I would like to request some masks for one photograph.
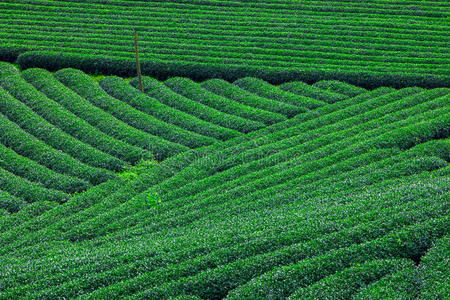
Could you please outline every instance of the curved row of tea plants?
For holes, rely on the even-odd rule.
[[[219,298],[297,298],[309,294],[312,298],[330,294],[344,298],[385,297],[413,298],[417,297],[446,298],[445,276],[435,276],[446,269],[448,237],[450,176],[450,127],[449,88],[426,89],[414,87],[401,89],[381,88],[370,91],[338,82],[322,82],[308,88],[301,82],[268,91],[268,84],[255,79],[244,79],[246,90],[237,85],[220,83],[225,89],[220,94],[209,81],[199,86],[248,107],[256,107],[256,99],[273,95],[278,96],[263,103],[268,107],[288,109],[293,106],[282,101],[298,101],[304,112],[279,122],[244,134],[236,129],[236,136],[201,147],[177,153],[156,164],[146,165],[136,171],[136,177],[109,180],[74,196],[62,205],[35,210],[30,207],[2,219],[13,227],[0,227],[0,266],[6,272],[0,279],[2,295],[9,298],[27,297],[148,298],[187,297],[204,299]],[[200,111],[224,116],[224,112],[208,107],[191,94],[179,95],[162,82],[145,77],[146,94],[135,98],[150,103],[145,106],[136,100],[126,100],[123,94],[110,91],[116,84],[124,85],[116,78],[107,78],[101,84],[109,94],[141,111],[159,111],[151,101],[165,95],[174,96],[163,105],[169,105],[186,116],[192,112],[198,113],[192,121],[202,125]],[[100,90],[94,89],[85,97],[94,97]],[[216,125],[209,132],[227,128]],[[332,100],[319,99],[328,94]],[[310,108],[303,106],[321,104]]]
[[[112,172],[122,172],[140,161],[154,158],[161,160],[192,149],[219,143],[288,119],[319,106],[304,103],[319,103],[324,106],[325,102],[283,91],[291,101],[289,105],[275,98],[277,94],[261,96],[245,91],[236,85],[230,84],[234,92],[245,95],[253,101],[246,103],[213,92],[185,78],[176,78],[163,82],[148,77],[144,78],[145,94],[135,88],[136,79],[129,84],[119,77],[106,77],[97,82],[79,70],[69,69],[60,70],[54,74],[44,69],[31,69],[21,72],[13,65],[1,62],[0,67],[0,117],[2,130],[0,136],[0,166],[13,174],[5,173],[10,180],[26,180],[14,187],[4,182],[5,192],[31,202],[56,198],[25,195],[26,188],[20,185],[39,185],[43,193],[46,188],[51,195],[53,189],[70,194],[80,192],[98,184],[118,177]],[[280,89],[258,80],[258,84],[276,91]],[[6,196],[2,206],[11,211],[6,203],[12,200]],[[259,107],[259,98],[268,104],[264,107]],[[134,175],[133,171],[124,173],[121,178]],[[281,109],[285,115],[272,110]],[[69,196],[60,196],[65,200]]]

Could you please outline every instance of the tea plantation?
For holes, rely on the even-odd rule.
[[[449,70],[450,16],[450,2],[443,0],[424,1],[412,0],[405,1],[383,0],[362,1],[352,0],[248,0],[244,1],[206,0],[137,1],[133,0],[58,0],[5,0],[0,2],[0,60],[14,61],[19,56],[18,63],[24,67],[41,67],[55,70],[65,67],[80,68],[85,71],[130,76],[135,76],[133,37],[134,28],[139,32],[143,72],[160,79],[176,76],[188,77],[199,80],[214,78],[233,80],[246,76],[257,77],[273,83],[300,80],[310,83],[325,79],[336,79],[371,88],[383,86],[403,87],[412,86],[438,87],[449,84],[450,76]]]
[[[204,0],[144,1],[0,0],[0,225],[0,299],[450,299],[450,204],[450,40],[448,1],[336,1],[251,0],[247,1]],[[141,91],[134,58],[133,28],[139,31],[143,75]]]
[[[2,63],[0,81],[1,207],[4,212],[0,219],[1,295],[6,298],[53,298],[87,296],[92,298],[193,296],[203,298],[295,298],[340,295],[344,297],[391,297],[442,296],[447,295],[447,277],[448,214],[450,139],[450,89],[380,88],[371,91],[338,81],[322,81],[312,85],[295,81],[276,87],[257,78],[243,78],[231,83],[216,79],[198,83],[186,78],[172,78],[164,82],[146,76],[144,94],[135,88],[136,80],[128,82],[118,77],[105,77],[98,82],[76,69],[63,69],[53,74],[43,69],[29,69],[20,73],[13,65]],[[404,288],[397,291],[395,282]]]

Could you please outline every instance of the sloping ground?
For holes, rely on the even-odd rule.
[[[162,79],[175,76],[183,76],[199,80],[218,77],[231,80],[251,75],[273,83],[301,80],[311,83],[323,79],[335,79],[369,87],[391,86],[398,87],[417,85],[428,87],[449,86],[449,24],[450,6],[448,1],[404,1],[382,0],[363,2],[354,0],[264,1],[184,0],[162,1],[106,1],[101,0],[69,1],[5,0],[0,2],[0,59],[15,61],[18,55],[25,52],[18,61],[23,68],[31,66],[57,70],[66,67],[82,68],[86,71],[131,76],[135,74],[133,39],[133,27],[139,31],[143,69],[145,74]]]
[[[174,78],[161,82],[148,77],[144,78],[145,94],[134,88],[135,80],[130,84],[120,77],[105,77],[99,83],[79,70],[65,69],[53,74],[43,69],[30,69],[20,73],[12,64],[0,63],[0,168],[2,176],[1,191],[14,195],[3,200],[0,207],[17,212],[22,202],[47,201],[63,202],[70,198],[70,194],[82,191],[92,186],[118,177],[114,172],[121,172],[140,161],[153,158],[163,160],[178,153],[228,140],[288,119],[302,113],[328,105],[325,101],[285,91],[255,78],[245,78],[248,87],[219,80],[206,81],[200,84],[186,78]]]
[[[154,107],[144,105],[148,96],[191,116],[221,126],[239,132],[236,136],[201,147],[175,153],[159,163],[141,168],[135,177],[111,179],[74,196],[60,206],[44,201],[26,206],[16,213],[0,217],[0,291],[3,298],[50,298],[83,296],[110,299],[129,296],[155,299],[175,296],[210,299],[228,298],[243,299],[320,297],[332,294],[342,298],[448,298],[447,280],[449,206],[450,112],[448,88],[425,89],[414,87],[401,89],[381,88],[370,91],[339,82],[321,82],[311,86],[298,82],[275,87],[256,79],[246,78],[230,84],[216,79],[198,84],[184,78],[174,78],[162,83],[150,78],[145,78],[145,95],[137,92],[119,78],[109,77],[87,89],[88,77],[75,70],[62,70],[53,76],[39,69],[23,72],[22,77],[55,102],[63,104],[64,94],[79,95],[72,103],[76,116],[97,106],[105,115],[119,117],[125,123],[128,117],[121,109],[125,104],[149,115]],[[231,117],[239,113],[239,119],[261,125],[244,134],[237,121],[209,115],[209,110],[219,108]],[[250,113],[250,107],[286,117],[284,121],[270,123],[267,115]],[[1,99],[18,99],[6,79],[1,81],[5,90]],[[46,84],[55,85],[72,89],[52,96]],[[76,111],[75,104],[91,105],[89,109]],[[2,121],[10,127],[13,123],[2,112]],[[297,107],[301,112],[289,116],[289,107]],[[210,93],[222,104],[213,108]],[[108,106],[101,101],[106,97],[116,97]],[[8,75],[19,83],[19,75]],[[45,162],[23,155],[40,164]],[[235,110],[238,103],[246,108]],[[1,192],[9,199],[11,192]]]

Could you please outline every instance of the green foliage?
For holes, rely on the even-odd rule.
[[[22,200],[26,204],[21,205],[21,209],[16,211],[17,210],[9,210],[11,214],[7,218],[3,218],[0,222],[0,232],[3,232],[9,230],[14,227],[17,227],[31,219],[38,217],[44,213],[60,205],[56,202],[44,201],[38,201],[31,203],[27,204]],[[3,200],[2,195],[5,192],[0,191],[0,199]]]
[[[154,160],[140,160],[135,166],[134,165],[132,169],[139,175],[143,174],[147,172],[151,169],[158,165],[158,162]]]
[[[385,276],[379,280],[365,286],[352,296],[352,299],[413,299],[417,299],[418,293],[418,273],[416,267],[414,266],[402,270]]]
[[[23,97],[21,100],[29,107],[39,115],[50,123],[56,125],[67,133],[89,145],[120,159],[111,158],[104,167],[115,170],[121,170],[128,165],[122,161],[135,162],[143,158],[150,157],[150,154],[141,149],[122,142],[107,135],[64,107],[63,103],[81,102],[80,97],[58,81],[48,71],[35,69],[26,71],[21,74],[23,78],[42,94],[37,93],[31,89],[29,90],[39,96],[37,102],[35,98]],[[44,93],[46,97],[42,97]]]
[[[165,81],[166,85],[176,92],[192,100],[216,109],[223,112],[257,122],[269,125],[283,120],[279,115],[246,105],[234,101],[225,97],[222,97],[209,91],[191,80],[186,78],[179,78],[175,77]],[[254,130],[262,127],[254,123],[249,123],[247,126]]]
[[[222,96],[244,104],[246,105],[265,110],[284,115],[287,117],[292,117],[301,112],[305,111],[296,106],[261,97],[238,87],[237,85],[231,84],[224,80],[218,79],[212,79],[202,82],[201,85],[202,87],[212,92]]]
[[[448,268],[448,263],[450,247],[450,236],[447,234],[435,243],[426,254],[421,261],[419,266],[420,292],[420,298],[427,299],[444,299],[450,297],[450,291],[448,286],[448,282],[450,278],[450,274]]]
[[[50,101],[46,97],[35,90],[33,86],[27,84],[24,80],[19,77],[10,76],[2,81],[1,85],[10,92],[9,93],[0,87],[0,95],[2,98],[0,102],[0,112],[27,131],[44,141],[49,145],[55,148],[65,152],[85,163],[94,167],[109,169],[116,169],[124,166],[123,162],[86,144],[81,142],[65,132],[59,129],[57,125],[51,124],[28,107],[24,103],[32,104],[37,102],[46,101]],[[16,97],[24,102],[20,101],[13,97]]]
[[[0,167],[1,167],[15,174],[31,181],[39,183],[48,188],[56,189],[68,193],[72,193],[85,190],[92,186],[87,182],[80,179],[55,172],[39,164],[32,160],[18,154],[0,143]]]
[[[72,79],[68,85],[96,106],[109,113],[118,119],[121,120],[134,128],[139,129],[150,134],[154,135],[155,143],[164,144],[165,140],[184,145],[193,148],[209,144],[215,141],[206,137],[193,133],[174,125],[161,121],[130,106],[110,96],[95,83],[89,76],[78,70],[65,70],[56,72],[56,76],[60,76],[66,78],[64,82],[68,83],[68,76]],[[172,148],[177,148],[178,145],[171,145]],[[158,140],[157,136],[163,138]]]
[[[152,160],[141,160],[134,166],[122,172],[117,174],[122,180],[128,183],[133,181],[135,179],[140,175],[144,174],[150,170],[148,169],[150,169],[157,165],[157,162]]]
[[[173,108],[160,102],[154,98],[142,93],[119,77],[114,77],[110,76],[100,81],[100,86],[112,96],[125,102],[137,109],[147,114],[152,115],[159,119],[196,133],[203,135],[206,141],[216,141],[215,139],[224,140],[232,137],[237,136],[237,132],[216,125],[202,120],[194,116],[179,110]],[[177,95],[162,83],[157,81],[153,81],[158,87],[157,92],[161,93],[163,98],[170,98],[171,93]],[[150,82],[146,81],[146,89],[148,93],[150,89]],[[130,83],[135,84],[136,79],[132,79]],[[207,139],[208,136],[214,139]]]
[[[254,78],[247,78],[238,79],[234,84],[246,90],[254,93],[260,96],[286,103],[296,106],[302,107],[306,109],[314,109],[319,107],[325,105],[325,102],[311,98],[291,93],[272,86],[268,83],[262,80]]]
[[[106,109],[111,101],[111,97],[95,83],[95,81],[87,75],[78,70],[72,69],[64,69],[55,73],[55,78],[72,90],[81,96],[77,101],[69,99],[61,104],[87,121],[104,132],[131,145],[137,146],[150,151],[157,159],[161,160],[181,151],[187,150],[187,148],[179,144],[168,141],[160,137],[140,130],[116,118],[102,109]],[[119,110],[121,109],[119,101],[114,103],[119,106]],[[132,110],[124,112],[133,114]],[[113,105],[110,109],[114,109]]]
[[[383,259],[379,260],[375,260],[362,263],[356,264],[344,270],[327,277],[307,287],[298,290],[288,297],[294,299],[302,298],[307,299],[348,299],[360,289],[364,287],[370,283],[390,274],[405,269],[411,269],[415,266],[413,261],[408,259]]]
[[[407,70],[403,71],[386,69],[381,71],[370,71],[363,69],[340,70],[334,69],[317,69],[311,66],[296,68],[263,67],[241,64],[222,65],[218,63],[208,63],[185,61],[180,56],[179,60],[143,60],[141,66],[143,74],[162,80],[172,77],[186,77],[199,81],[214,78],[220,78],[228,81],[232,81],[245,77],[257,77],[273,84],[279,84],[291,81],[303,81],[309,83],[325,80],[337,80],[351,83],[355,85],[371,89],[383,86],[391,86],[397,88],[412,86],[419,86],[427,88],[444,87],[449,87],[449,80],[447,75],[413,73]],[[31,51],[19,55],[17,62],[22,69],[35,68],[44,68],[54,71],[64,68],[79,68],[83,71],[88,73],[123,76],[135,76],[135,63],[133,59],[99,55],[94,54],[86,55],[65,52],[41,51]]]
[[[207,1],[157,1],[153,2],[133,1],[74,1],[58,3],[18,2],[2,4],[3,16],[2,56],[12,60],[20,53],[18,61],[23,65],[45,66],[57,69],[64,67],[83,67],[85,71],[126,76],[136,76],[131,40],[134,27],[139,33],[142,67],[144,74],[163,80],[175,76],[185,76],[195,80],[222,78],[230,81],[249,76],[257,77],[275,84],[296,80],[312,83],[321,80],[340,80],[368,88],[383,86],[401,87],[419,85],[426,87],[448,86],[448,71],[445,67],[448,62],[447,35],[448,25],[439,20],[446,17],[447,6],[442,2],[424,2],[400,3],[393,1],[379,1],[368,3],[344,3],[340,1],[312,1],[304,2],[278,1],[244,1],[239,2]]]
[[[106,77],[104,76],[106,75],[92,75],[91,78],[97,82],[99,82]]]
[[[279,86],[281,90],[287,91],[292,93],[309,97],[321,100],[327,103],[333,103],[347,99],[349,96],[326,90],[319,88],[313,85],[309,85],[303,82],[299,81],[295,81],[291,82],[285,83]]]
[[[28,51],[29,49],[25,47],[7,45],[3,46],[3,44],[0,48],[0,60],[2,61],[11,62],[15,62],[18,56],[23,53]]]
[[[237,136],[242,132],[247,132],[251,129],[261,128],[262,124],[246,120],[242,118],[225,113],[198,102],[192,100],[177,93],[164,84],[152,78],[144,76],[143,78],[144,90],[146,94],[157,99],[166,105],[192,115],[200,119],[214,124],[224,128],[229,129],[225,132],[226,136],[226,139]],[[134,87],[137,87],[137,80],[135,79],[130,82]],[[249,130],[246,126],[248,125],[252,127]]]
[[[52,76],[48,71],[41,69],[33,69],[22,72],[22,76],[39,91],[45,94],[49,100],[36,103],[32,102],[27,104],[53,123],[62,127],[73,136],[93,145],[103,151],[119,157],[128,161],[134,162],[142,158],[149,158],[150,154],[142,149],[125,143],[106,134],[91,124],[93,122],[88,117],[95,117],[89,111],[90,105],[82,105],[88,101],[66,87]],[[127,165],[120,161],[108,163],[118,170]],[[66,106],[71,105],[69,110]],[[80,117],[76,113],[81,113]],[[120,165],[115,167],[116,163]],[[71,121],[69,124],[67,120]]]
[[[153,207],[161,203],[161,200],[158,194],[154,193],[149,193],[147,196],[147,203],[148,207]]]
[[[366,92],[366,90],[362,88],[343,82],[332,80],[323,80],[313,84],[313,87],[316,87],[322,89],[327,92],[332,92],[336,93],[350,97],[354,97],[365,92]]]
[[[9,63],[1,62],[0,63],[0,77],[2,78],[17,75],[19,75],[19,70],[13,65]]]
[[[174,142],[179,143],[188,147],[194,148],[211,144],[217,141],[217,140],[189,131],[181,127],[162,121],[155,117],[141,111],[113,97],[109,97],[107,101],[96,102],[98,106],[111,113],[118,118],[123,120],[134,127],[155,135],[160,136],[165,139]],[[102,79],[101,87],[110,94],[114,94],[114,90],[121,90],[117,87],[108,87],[108,81],[103,81]],[[129,85],[122,81],[125,85],[129,86]]]
[[[17,210],[21,204],[21,198],[27,202],[46,201],[55,201],[61,203],[67,201],[70,197],[69,195],[63,192],[52,189],[48,189],[44,188],[38,184],[29,181],[21,177],[15,175],[1,168],[0,169],[0,189],[16,197],[2,196],[2,206],[11,211]],[[20,198],[18,200],[14,197]]]
[[[292,265],[276,268],[258,278],[254,279],[239,289],[234,291],[231,298],[258,297],[284,297],[289,295],[297,287],[308,285],[310,283],[332,274],[340,268],[347,267],[354,263],[358,263],[372,259],[396,257],[411,258],[422,255],[427,248],[431,246],[433,242],[441,237],[445,231],[443,223],[448,221],[448,217],[443,217],[438,219],[432,219],[428,221],[408,226],[401,230],[389,233],[378,239],[344,248],[333,250],[326,254],[313,257]],[[317,269],[317,265],[322,266]],[[258,286],[258,289],[252,288]]]
[[[1,190],[0,191],[0,208],[3,209],[7,210],[8,212],[13,213],[19,211],[27,205],[27,202],[14,196],[13,196],[5,191]]]
[[[201,89],[198,85],[187,78],[174,77],[165,81],[165,85],[167,86],[177,93],[191,100],[191,103],[199,103],[209,108],[210,107],[226,114],[225,117],[232,119],[238,124],[236,128],[231,127],[231,128],[245,133],[262,128],[263,124],[259,122],[253,121],[240,116],[236,116],[233,114],[238,114],[241,110],[247,118],[250,117],[253,111],[249,108],[232,102],[223,98],[215,97],[211,94],[205,95],[205,91]],[[192,106],[195,107],[195,104]]]
[[[136,173],[129,171],[125,171],[123,172],[118,174],[119,178],[120,178],[126,182],[129,182],[133,180],[134,179],[136,179],[137,175]]]
[[[199,83],[181,77],[163,81],[144,77],[145,93],[136,90],[136,78],[129,83],[117,77],[105,77],[98,82],[77,70],[59,70],[56,76],[62,83],[45,70],[29,69],[21,74],[31,86],[19,78],[14,67],[1,65],[3,81],[18,97],[3,91],[0,119],[0,227],[0,285],[3,298],[61,298],[242,299],[327,298],[360,299],[406,298],[447,298],[449,158],[449,88],[379,88],[371,91],[339,82],[323,82],[314,86],[297,82],[276,87],[256,78],[243,78],[234,84],[217,79]],[[84,163],[81,158],[95,158],[94,153],[121,163],[112,177],[91,184],[95,186],[79,191],[73,187],[96,172],[111,172]],[[205,143],[194,149],[192,144],[177,151],[169,151],[160,144],[149,147],[138,143],[163,141],[172,146],[169,136],[177,128],[179,140]],[[217,13],[250,4],[211,0],[197,3],[196,7],[215,4]],[[129,8],[142,3],[113,0],[107,4],[130,12],[129,17],[139,19]],[[79,14],[86,14],[106,5],[100,0],[93,0],[88,4],[79,4]],[[189,3],[155,2],[170,10],[191,7]],[[383,5],[375,3],[355,4],[354,10],[372,8],[381,14]],[[255,11],[278,8],[281,3],[254,3]],[[153,160],[145,154],[162,150],[164,160]],[[149,134],[150,125],[168,127]],[[61,2],[61,12],[75,2]],[[75,141],[86,152],[75,153]],[[330,9],[346,11],[344,3]],[[64,138],[60,152],[56,137]],[[70,188],[76,190],[72,195],[62,192]],[[43,7],[31,1],[38,11]],[[403,30],[392,25],[392,32]],[[38,124],[38,130],[27,124]]]
[[[115,174],[110,171],[90,166],[83,163],[69,155],[61,151],[56,150],[37,138],[26,132],[16,124],[12,122],[2,114],[0,114],[0,142],[5,146],[13,150],[17,153],[23,156],[33,160],[42,165],[57,172],[81,179],[96,184],[103,182],[109,179],[115,178]]]

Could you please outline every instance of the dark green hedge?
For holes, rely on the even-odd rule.
[[[380,233],[381,236],[368,242],[365,236],[356,239],[362,241],[362,243],[339,249],[320,255],[303,260],[299,260],[295,263],[291,265],[281,267],[277,267],[241,286],[230,294],[230,299],[243,299],[248,297],[249,299],[268,298],[283,298],[288,296],[297,289],[304,287],[353,264],[375,259],[392,258],[404,258],[415,259],[423,255],[433,244],[448,232],[445,223],[450,221],[448,216],[444,216],[439,218],[434,218],[411,225],[401,229],[393,230],[384,236]]]
[[[323,149],[319,149],[306,156],[302,156],[296,161],[287,162],[292,166],[297,163],[297,167],[287,170],[285,164],[280,164],[274,168],[269,166],[276,162],[280,162],[281,158],[268,157],[260,163],[260,171],[256,172],[245,178],[241,169],[245,171],[252,170],[249,166],[257,164],[244,164],[227,172],[232,177],[228,178],[217,176],[208,177],[206,181],[198,181],[184,189],[184,193],[173,193],[166,199],[177,199],[177,203],[191,203],[195,198],[179,198],[187,195],[196,193],[196,188],[204,186],[211,188],[218,184],[224,184],[221,189],[215,189],[208,193],[200,193],[202,201],[196,200],[197,209],[201,210],[203,205],[210,205],[217,202],[228,203],[238,197],[248,195],[245,199],[239,201],[247,203],[250,199],[268,197],[277,193],[297,187],[301,187],[305,182],[299,179],[313,171],[320,174],[322,168],[326,168],[365,151],[364,148],[365,140],[376,134],[381,134],[389,130],[388,124],[371,133],[371,135],[361,135],[345,139],[347,143],[339,145],[332,144]],[[420,157],[406,160],[393,167],[396,161],[391,161],[389,165],[389,171],[396,175],[406,176],[426,170],[432,170],[446,166],[445,160],[434,157]],[[387,180],[390,175],[385,171],[378,174],[372,171],[373,178],[377,180]],[[125,214],[133,213],[136,208],[126,206],[122,207]],[[351,165],[360,166],[362,162],[353,162],[347,161],[342,170]],[[343,148],[349,143],[356,143],[347,149],[342,150],[332,156],[337,149]],[[174,179],[172,189],[179,188],[181,182]],[[328,174],[334,174],[340,170],[334,168],[327,170]],[[368,140],[371,146],[377,141],[378,136]],[[292,151],[285,152],[285,157],[293,157]],[[234,179],[234,183],[239,182],[234,187],[227,184]],[[219,194],[223,191],[228,191],[234,188],[233,193]],[[307,152],[321,147],[312,145]],[[103,222],[98,222],[97,226],[104,230]],[[424,117],[418,115],[415,121],[419,120]],[[354,181],[355,186],[360,186],[360,182]],[[401,117],[405,113],[399,112],[397,117]],[[146,221],[146,217],[139,217],[135,220],[142,219]],[[299,164],[303,161],[310,161],[317,160],[307,163]],[[353,132],[365,131],[357,128]],[[89,228],[88,232],[94,232],[94,228]],[[330,140],[338,140],[330,135]],[[318,159],[328,154],[330,155],[320,160]],[[367,179],[363,184],[368,184]],[[163,193],[162,199],[166,198]],[[260,173],[259,177],[254,175]],[[370,124],[365,125],[370,128]],[[391,128],[396,128],[394,124]],[[167,189],[172,188],[167,185]]]
[[[254,193],[253,197],[259,198],[271,195],[303,184],[296,179],[311,172],[320,170],[356,155],[365,151],[364,143],[368,138],[371,146],[376,143],[378,136],[396,125],[389,127],[389,123],[368,134],[357,134],[366,128],[370,128],[375,125],[362,123],[364,127],[356,128],[348,133],[347,136],[330,135],[324,140],[320,138],[314,141],[305,144],[292,142],[299,145],[271,156],[263,154],[264,158],[259,160],[246,163],[242,162],[238,167],[211,177],[206,180],[196,182],[197,185],[191,186],[187,193],[172,194],[171,196],[181,202],[191,203],[194,199],[184,198],[179,198],[193,193],[200,186],[199,193],[204,187],[211,188],[219,184],[225,184],[225,188],[214,190],[208,195],[202,194],[202,201],[196,201],[197,209],[203,205],[210,205],[217,202],[230,203],[230,197],[236,198]],[[445,162],[440,159],[432,157],[432,158],[410,160],[407,164],[403,164],[397,169],[390,167],[396,172],[404,175],[431,169],[435,169],[444,166]],[[410,97],[388,108],[396,112],[398,106],[404,106],[405,102],[414,105],[414,101],[423,101],[433,96],[425,94],[415,99]],[[102,220],[94,222],[96,228],[89,227],[86,231],[93,235],[97,229],[105,230],[105,226],[100,224],[109,223],[118,218],[117,215],[113,215],[108,221]],[[164,188],[168,190],[180,188],[180,182],[174,175]],[[133,207],[133,201],[129,201],[122,208],[126,214],[132,213],[139,207]],[[385,106],[371,113],[375,116],[390,112]],[[202,174],[207,174],[212,170],[203,170],[195,168],[197,178]],[[417,118],[423,118],[419,113],[421,108],[425,110],[428,108],[419,106],[413,111],[418,115]],[[80,239],[80,230],[73,228],[73,234]],[[188,172],[177,174],[185,178],[192,178]],[[404,118],[404,112],[397,112],[397,118]],[[228,191],[233,189],[233,193],[221,194],[221,191]],[[231,181],[235,182],[235,186],[226,186]],[[250,171],[258,171],[247,176],[243,176]],[[299,156],[298,159],[289,161],[293,156]],[[300,153],[312,152],[311,153],[300,156]],[[349,119],[350,124],[355,121]],[[439,89],[435,92],[439,95]],[[372,123],[379,121],[374,119]],[[385,123],[390,119],[384,119]],[[336,172],[336,168],[330,172]],[[162,194],[162,200],[166,195]],[[410,122],[418,121],[414,119]],[[223,174],[230,177],[221,176]],[[144,193],[144,197],[148,194]]]
[[[316,237],[320,241],[328,235],[317,234],[315,225],[312,233],[309,226],[301,226],[305,220],[303,218],[296,234],[284,232],[279,235],[271,236],[269,240],[256,238],[257,239],[242,244],[235,247],[227,247],[219,249],[205,256],[198,257],[194,256],[190,257],[192,260],[184,262],[182,260],[178,266],[171,265],[167,266],[167,258],[172,262],[178,261],[179,257],[175,256],[187,257],[186,249],[180,249],[179,253],[170,251],[168,257],[165,252],[156,257],[150,257],[144,254],[140,259],[134,261],[133,266],[144,267],[150,265],[155,266],[154,272],[147,273],[137,277],[133,276],[133,270],[119,268],[115,268],[113,272],[101,273],[86,281],[84,276],[73,282],[67,283],[63,281],[61,286],[58,287],[58,295],[66,293],[76,293],[73,287],[77,286],[78,288],[89,289],[93,287],[99,288],[107,281],[110,286],[96,292],[97,296],[102,295],[102,298],[109,297],[117,297],[122,292],[127,293],[140,291],[142,286],[149,286],[163,284],[168,281],[173,281],[169,284],[182,285],[187,282],[183,279],[181,283],[176,280],[186,276],[190,276],[202,271],[201,278],[207,280],[209,275],[217,278],[219,285],[223,283],[227,286],[227,279],[234,281],[234,272],[240,273],[237,277],[246,276],[240,272],[247,272],[251,276],[253,268],[258,268],[258,264],[262,261],[271,265],[271,258],[266,255],[258,258],[259,251],[265,252],[268,248],[273,249],[297,241],[305,239],[305,242],[309,241],[312,237]],[[403,185],[401,194],[396,186],[387,196],[383,198],[384,205],[381,209],[380,202],[377,198],[379,192],[371,192],[371,196],[365,195],[365,197],[373,198],[370,202],[376,199],[378,204],[376,207],[370,206],[374,210],[366,214],[367,210],[362,210],[363,216],[354,216],[348,212],[346,206],[341,207],[330,204],[336,208],[332,210],[338,218],[342,218],[344,214],[350,218],[344,221],[346,227],[359,226],[358,232],[352,229],[346,230],[342,233],[349,235],[345,238],[345,243],[348,239],[352,240],[351,236],[358,236],[368,230],[375,234],[386,231],[384,226],[389,226],[401,227],[405,225],[404,221],[409,222],[417,222],[416,217],[425,220],[429,217],[428,213],[434,213],[436,207],[426,206],[427,213],[424,217],[424,210],[415,211],[414,208],[421,207],[425,204],[407,203],[406,206],[401,205],[392,207],[392,202],[403,204],[403,193],[409,193],[409,185]],[[165,216],[171,204],[169,202],[167,207],[163,202],[161,209],[152,209],[148,213],[150,219],[158,223],[149,227],[158,230],[159,226],[162,225],[170,227],[175,226],[182,228],[190,223],[183,214],[176,214],[173,218],[183,220],[188,223],[183,223],[161,222],[160,217]],[[218,267],[223,271],[222,275],[227,275],[219,278],[221,274],[212,269],[207,270],[223,264],[232,263],[230,267],[237,266],[232,262],[238,258],[244,258],[249,256],[250,262],[255,254],[257,259],[246,271],[239,268],[228,268],[229,264],[224,268]],[[420,195],[425,191],[429,190],[428,183],[424,179],[425,183],[420,189],[414,191],[422,200],[429,201],[431,195]],[[114,227],[119,230],[126,224],[132,226],[127,219],[113,219],[117,222]],[[332,234],[329,241],[324,244],[330,247],[334,247],[334,245],[341,235]],[[338,199],[344,203],[353,202],[355,197],[354,192],[343,199]],[[374,168],[367,168],[363,173],[365,178],[361,180],[362,182],[371,177],[370,172]],[[246,206],[259,197],[248,201],[236,201],[235,205],[242,205]],[[332,193],[336,193],[341,183],[330,181],[336,187],[328,192]],[[92,266],[83,267],[83,273],[91,274]],[[289,250],[280,255],[285,259],[291,259]],[[401,211],[413,211],[415,216],[408,215],[407,218]],[[433,199],[440,207],[444,207],[444,203],[440,203],[442,199]],[[199,214],[190,221],[202,219]],[[185,279],[193,279],[194,282],[198,283],[197,276]],[[321,199],[325,194],[316,194],[317,199]],[[265,203],[273,198],[262,199],[261,203]],[[127,230],[126,232],[119,232],[119,234],[133,234]],[[354,205],[358,206],[361,201],[355,201]],[[371,224],[373,219],[382,218]],[[331,226],[333,228],[325,228],[325,230],[335,228],[343,228]],[[217,215],[223,214],[223,210],[220,210]],[[117,284],[111,285],[110,279]],[[312,242],[312,247],[316,246],[316,242]],[[163,264],[159,269],[158,267],[159,262]],[[144,230],[148,232],[149,228],[146,226]],[[140,220],[147,224],[148,220]],[[59,281],[60,277],[54,279]],[[390,167],[386,171],[390,172]],[[125,213],[126,208],[122,209]],[[128,278],[131,280],[123,281]],[[276,259],[281,257],[277,255]],[[365,203],[364,199],[361,203]],[[84,227],[82,224],[80,229]]]
[[[123,187],[123,182],[119,180],[111,180],[95,186],[82,193],[77,194],[72,196],[71,200],[62,205],[58,205],[53,209],[45,213],[45,215],[41,218],[31,218],[25,223],[1,235],[2,241],[8,242],[8,247],[4,247],[1,251],[9,252],[18,247],[31,246],[35,244],[35,241],[38,235],[42,233],[46,236],[49,236],[56,233],[54,229],[63,224],[63,220],[66,222],[78,213],[114,194],[119,189]]]
[[[27,52],[29,49],[25,47],[7,45],[5,46],[0,46],[0,60],[2,61],[11,62],[15,62],[20,54]]]
[[[149,60],[143,60],[142,65],[143,74],[163,80],[175,76],[188,77],[194,80],[199,81],[214,78],[220,78],[230,81],[249,76],[259,78],[273,84],[279,84],[290,81],[303,81],[307,83],[333,79],[350,83],[365,88],[374,88],[382,86],[391,86],[397,88],[409,86],[418,86],[430,88],[439,87],[450,87],[450,76],[444,75],[426,75],[413,73],[375,72],[362,70],[357,68],[353,71],[342,71],[326,69],[283,69],[271,67],[261,67],[245,65],[218,65],[192,62]],[[59,69],[68,67],[79,68],[88,73],[124,76],[136,76],[135,62],[132,58],[126,59],[103,56],[90,56],[48,51],[32,51],[20,54],[16,62],[24,69],[35,67],[40,67],[55,71]]]

